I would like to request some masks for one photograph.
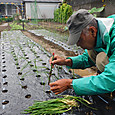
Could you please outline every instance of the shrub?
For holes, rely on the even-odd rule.
[[[22,30],[24,28],[20,25],[17,25],[17,23],[12,23],[11,25],[10,23],[11,30]]]
[[[55,22],[66,23],[66,22],[68,19],[72,14],[73,13],[72,6],[68,5],[67,3],[63,3],[60,7],[61,8],[56,9],[54,12],[54,20]]]
[[[0,22],[9,22],[13,21],[13,18],[11,17],[2,17],[1,19],[0,17]]]
[[[13,19],[12,17],[9,17],[5,19],[6,22],[10,22],[14,20]]]

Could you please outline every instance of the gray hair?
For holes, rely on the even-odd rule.
[[[84,28],[82,32],[87,33],[87,32],[91,26],[94,26],[97,30],[98,28],[97,20],[94,18],[89,24],[88,26]]]

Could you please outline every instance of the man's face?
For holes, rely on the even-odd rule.
[[[96,44],[96,36],[93,36],[91,32],[89,31],[83,31],[81,34],[81,35],[77,43],[77,46],[80,46],[81,48],[90,50],[94,48]]]

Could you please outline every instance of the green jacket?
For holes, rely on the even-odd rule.
[[[96,47],[94,49],[95,51],[100,52],[104,51],[108,56],[109,58],[109,62],[105,67],[105,71],[100,74],[96,76],[86,77],[87,78],[74,79],[72,83],[73,83],[73,88],[76,94],[79,95],[93,95],[105,93],[109,93],[114,91],[115,90],[115,15],[112,15],[105,19],[107,19],[114,18],[113,21],[112,25],[110,27],[106,27],[106,26],[103,21],[99,20],[101,19],[97,19],[98,21],[98,25],[97,42]],[[85,52],[81,55],[74,57],[67,57],[71,59],[72,59],[73,64],[71,68],[74,69],[84,69],[93,66],[95,66],[95,64],[90,58],[88,55],[87,50],[85,50]],[[109,28],[108,31],[110,32],[107,32],[107,28]],[[109,22],[111,22],[110,20]],[[68,68],[70,68],[69,66]],[[106,21],[105,22],[106,24]]]

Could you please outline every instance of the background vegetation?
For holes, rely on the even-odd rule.
[[[73,13],[72,6],[68,5],[67,3],[63,3],[60,7],[61,8],[56,9],[54,12],[54,21],[57,22],[62,23],[66,23],[66,22],[68,19],[72,14]]]

